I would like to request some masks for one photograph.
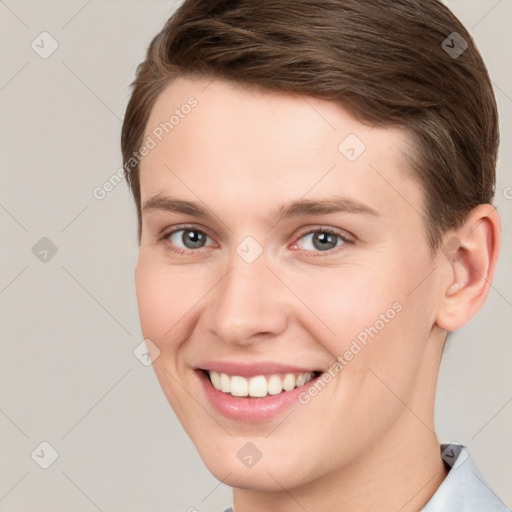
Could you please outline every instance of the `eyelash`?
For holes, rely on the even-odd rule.
[[[310,234],[319,232],[323,233],[327,233],[338,237],[342,240],[342,244],[326,251],[320,251],[302,250],[308,253],[316,253],[309,256],[314,257],[323,256],[324,254],[331,255],[338,252],[345,244],[352,244],[355,242],[348,238],[333,228],[329,227],[319,227],[317,228],[311,229],[302,233],[298,236],[297,241]],[[180,225],[162,235],[159,239],[159,241],[164,241],[177,232],[190,230],[191,231],[197,231],[210,238],[208,234],[192,225]],[[172,247],[167,244],[167,249],[179,255],[187,255],[198,251],[198,249],[184,249]]]

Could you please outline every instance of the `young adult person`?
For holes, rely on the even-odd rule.
[[[435,432],[434,407],[437,376],[447,334],[464,326],[485,303],[496,266],[500,241],[499,218],[493,204],[498,133],[496,105],[488,73],[469,33],[445,5],[435,0],[317,0],[186,0],[151,43],[135,79],[122,130],[123,161],[138,211],[140,252],[135,277],[141,324],[162,390],[210,472],[233,489],[234,512],[367,511],[489,512],[509,510],[487,486],[464,445],[441,445]]]

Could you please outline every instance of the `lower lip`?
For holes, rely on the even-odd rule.
[[[206,395],[212,404],[220,413],[229,418],[250,423],[262,422],[273,418],[283,413],[293,405],[298,403],[298,396],[316,382],[319,376],[292,390],[274,395],[268,395],[264,397],[251,398],[247,397],[236,397],[218,390],[214,388],[207,374],[201,370],[196,371],[200,380]]]

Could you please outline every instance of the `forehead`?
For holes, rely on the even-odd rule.
[[[144,140],[151,139],[153,147],[140,163],[141,203],[158,194],[173,192],[192,200],[204,197],[218,206],[233,203],[261,209],[271,205],[308,196],[325,197],[334,192],[364,201],[374,209],[392,215],[401,215],[407,204],[415,203],[419,211],[422,198],[421,190],[416,180],[411,179],[411,172],[404,155],[412,149],[408,134],[399,128],[372,126],[358,121],[337,103],[297,94],[264,90],[221,80],[193,79],[180,78],[168,86],[157,98],[146,126]]]

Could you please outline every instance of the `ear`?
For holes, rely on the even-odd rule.
[[[439,265],[444,267],[439,300],[439,306],[436,318],[436,325],[448,331],[455,331],[469,322],[483,305],[489,293],[496,266],[500,244],[500,225],[499,216],[494,206],[487,204],[482,204],[472,210],[463,226],[445,236],[444,243],[438,254],[437,260]]]

